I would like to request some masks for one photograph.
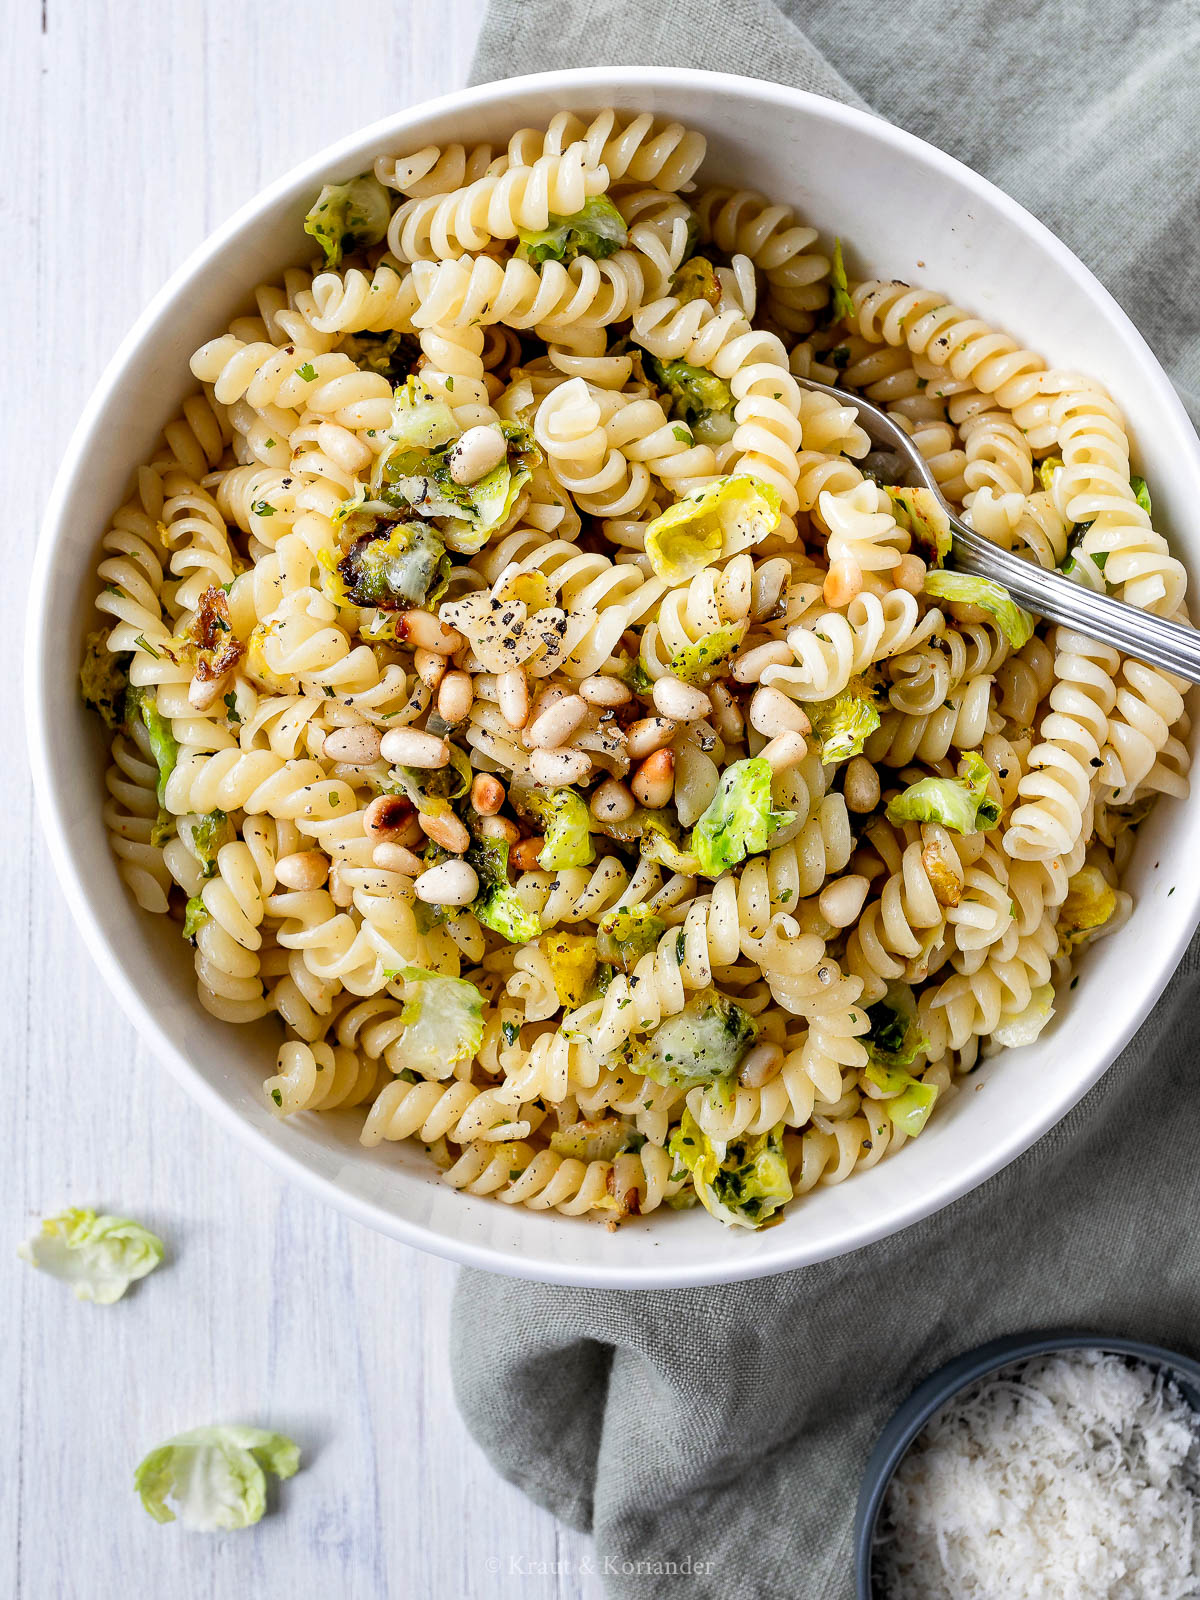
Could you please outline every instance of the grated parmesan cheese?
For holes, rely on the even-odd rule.
[[[1200,1420],[1176,1387],[1148,1365],[1092,1351],[1022,1362],[982,1381],[936,1414],[899,1464],[884,1505],[875,1552],[875,1593],[883,1600],[1191,1600],[1200,1595],[1200,1550],[1196,1500],[1200,1490]]]

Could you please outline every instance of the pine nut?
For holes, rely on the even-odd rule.
[[[424,814],[419,814],[420,825],[425,834],[445,849],[456,854],[462,854],[469,846],[470,836],[466,827],[452,812],[434,817]]]
[[[287,888],[301,892],[316,890],[324,884],[329,872],[329,861],[320,850],[307,850],[283,856],[275,863],[276,880]]]
[[[632,778],[631,787],[634,797],[648,808],[657,809],[667,805],[673,793],[675,760],[673,750],[661,749],[654,752],[643,761]]]
[[[788,729],[770,740],[759,753],[767,760],[771,767],[772,773],[779,773],[793,768],[801,763],[807,753],[807,746],[804,737]]]
[[[455,629],[444,624],[432,614],[426,611],[415,609],[401,614],[397,626],[397,635],[415,648],[421,648],[445,656],[452,655],[466,644],[464,636]]]
[[[414,653],[414,665],[418,676],[425,685],[432,690],[437,688],[446,670],[447,664],[446,657],[425,649],[418,648]]]
[[[677,725],[670,719],[663,717],[648,717],[634,722],[627,730],[627,753],[631,759],[637,761],[670,744],[677,731]]]
[[[381,754],[391,764],[423,769],[438,769],[448,764],[450,757],[449,746],[446,740],[412,728],[392,729],[381,739]]]
[[[926,574],[926,564],[917,554],[909,552],[903,555],[900,562],[892,572],[892,577],[895,585],[915,595],[919,595],[923,591]]]
[[[581,725],[589,714],[587,702],[578,694],[565,696],[542,712],[529,726],[527,740],[530,747],[544,750],[559,749]]]
[[[438,690],[437,701],[437,712],[447,723],[456,724],[461,722],[469,715],[474,695],[471,677],[465,672],[456,670],[447,673],[442,679]]]
[[[836,608],[847,606],[863,589],[863,578],[861,570],[856,562],[849,560],[833,562],[825,578],[822,591],[822,597],[826,605]]]
[[[413,814],[389,842],[397,843],[411,850],[423,849],[425,836],[421,828],[419,818],[414,809]]]
[[[579,685],[579,692],[590,704],[610,708],[614,708],[627,703],[632,697],[632,691],[617,678],[605,675],[596,675],[584,679]]]
[[[428,904],[454,906],[468,905],[478,897],[479,881],[475,871],[466,861],[445,861],[427,869],[415,880],[414,889],[417,898]]]
[[[855,756],[846,765],[843,781],[843,793],[848,810],[859,813],[869,812],[879,804],[881,792],[879,777],[871,762],[862,756]]]
[[[778,1076],[784,1061],[784,1052],[777,1043],[763,1042],[753,1047],[744,1058],[738,1074],[739,1082],[747,1088],[761,1088]]]
[[[222,696],[230,675],[231,669],[217,677],[202,679],[195,675],[188,686],[188,701],[192,708],[198,711],[206,711]]]
[[[515,729],[522,729],[528,720],[530,707],[528,683],[523,669],[518,667],[504,671],[499,677],[497,684],[497,697],[502,716],[508,725]]]
[[[789,646],[781,640],[771,640],[753,648],[734,659],[730,669],[732,677],[737,681],[744,684],[757,683],[764,668],[770,665],[793,665],[793,655]]]
[[[818,908],[822,916],[836,929],[848,928],[855,920],[861,911],[869,889],[869,879],[857,874],[849,874],[825,885],[818,898]]]
[[[529,871],[537,869],[539,865],[538,857],[545,844],[544,837],[535,835],[521,840],[511,847],[509,859],[514,868],[519,871]]]
[[[329,892],[334,904],[340,908],[347,908],[353,904],[353,893],[351,887],[344,879],[341,865],[335,861],[330,868],[329,877]]]
[[[505,841],[512,845],[519,841],[520,831],[516,823],[505,817],[484,815],[478,824],[478,831],[481,836]]]
[[[393,842],[383,842],[376,845],[372,854],[373,864],[383,870],[397,873],[414,878],[423,871],[423,860],[410,849]]]
[[[592,761],[583,751],[560,749],[535,749],[530,756],[530,770],[537,784],[545,786],[557,786],[584,782],[592,770]]]
[[[712,711],[712,705],[709,696],[702,691],[670,675],[664,675],[655,682],[653,692],[654,705],[663,716],[682,722],[690,722],[706,716]]]
[[[494,775],[487,773],[477,773],[473,779],[471,789],[471,803],[475,811],[481,816],[494,816],[500,810],[506,799],[506,794],[503,784]]]
[[[785,731],[792,731],[802,735],[811,732],[811,723],[801,707],[778,689],[764,685],[756,689],[750,701],[749,714],[750,725],[769,739]]]
[[[449,454],[448,461],[449,475],[456,484],[467,485],[476,483],[500,464],[507,454],[506,440],[498,427],[487,425],[478,425],[467,429],[456,442]]]
[[[326,735],[322,752],[323,758],[353,766],[369,766],[380,758],[381,736],[378,729],[366,723],[353,726],[336,728]]]
[[[744,720],[738,703],[724,683],[714,683],[710,690],[716,728],[726,743],[735,743],[740,741],[744,733]]]
[[[391,842],[399,842],[396,837],[407,828],[414,816],[414,809],[411,802],[403,796],[385,794],[377,797],[367,806],[363,814],[364,831],[378,839],[386,838]]]
[[[625,784],[613,777],[597,786],[591,797],[590,808],[594,817],[603,822],[626,821],[636,809],[636,803],[630,790]]]

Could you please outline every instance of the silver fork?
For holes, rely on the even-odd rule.
[[[951,559],[954,569],[1000,583],[1022,607],[1048,620],[1058,623],[1195,683],[1200,683],[1200,631],[1155,615],[1078,585],[1059,573],[1004,550],[964,524],[945,501],[930,470],[911,438],[882,410],[858,396],[807,378],[796,378],[802,386],[834,398],[839,404],[857,409],[859,422],[878,451],[900,459],[894,480],[933,491],[948,513],[953,540]]]

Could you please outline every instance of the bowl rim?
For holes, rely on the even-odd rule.
[[[599,1263],[547,1254],[533,1261],[498,1246],[440,1232],[363,1197],[308,1167],[300,1155],[270,1141],[203,1078],[127,977],[117,951],[101,928],[84,866],[71,841],[71,797],[56,790],[48,701],[51,664],[56,650],[51,572],[68,500],[85,461],[86,447],[150,329],[187,288],[258,215],[302,186],[312,187],[366,148],[394,142],[432,116],[495,108],[517,94],[568,91],[597,105],[644,87],[707,91],[766,105],[796,108],[877,139],[899,159],[915,157],[980,195],[1089,291],[1139,362],[1165,416],[1173,419],[1200,479],[1200,442],[1168,377],[1131,320],[1085,265],[1041,222],[1000,189],[952,156],[869,112],[799,89],[753,78],[689,68],[606,66],[537,73],[465,88],[392,114],[337,140],[296,165],[243,204],[188,255],[146,306],[107,363],[70,436],[43,515],[33,562],[26,621],[25,690],[27,741],[39,816],[59,884],[99,972],[140,1035],[188,1093],[283,1176],[300,1183],[350,1217],[417,1248],[497,1273],[577,1286],[673,1289],[770,1275],[850,1253],[941,1211],[1016,1159],[1064,1117],[1111,1065],[1158,1000],[1187,945],[1200,909],[1200,878],[1175,901],[1176,927],[1160,966],[1070,1094],[1042,1107],[1017,1134],[924,1192],[866,1222],[848,1217],[815,1247],[800,1228],[777,1228],[769,1246],[742,1261]]]
[[[933,1416],[978,1381],[1016,1363],[1052,1353],[1086,1351],[1129,1356],[1166,1371],[1174,1379],[1186,1399],[1200,1412],[1200,1361],[1151,1342],[1064,1327],[1046,1332],[1003,1335],[950,1359],[924,1380],[894,1413],[878,1437],[864,1471],[855,1513],[854,1536],[856,1600],[872,1600],[874,1535],[888,1487],[904,1455]]]

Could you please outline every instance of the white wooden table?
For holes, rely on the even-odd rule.
[[[193,1600],[253,1595],[290,1600],[596,1597],[591,1547],[495,1477],[453,1407],[446,1351],[454,1268],[359,1228],[282,1181],[203,1117],[143,1047],[108,998],[75,931],[39,836],[24,759],[16,682],[5,697],[0,789],[9,859],[0,906],[0,1193],[0,1595],[18,1600]],[[4,0],[0,140],[5,181],[2,302],[7,334],[3,447],[8,556],[0,593],[5,657],[16,677],[28,559],[56,460],[91,386],[136,313],[191,248],[263,184],[327,142],[394,109],[463,84],[484,0],[291,0],[287,6],[196,0]],[[144,1451],[176,1431],[219,1419],[277,1426],[302,1443],[305,1465],[258,1528],[223,1537],[155,1525],[132,1493],[132,1472]],[[41,1216],[69,1204],[91,1204],[142,1218],[169,1240],[171,1262],[112,1309],[78,1304],[62,1286],[18,1263],[13,1250]]]

